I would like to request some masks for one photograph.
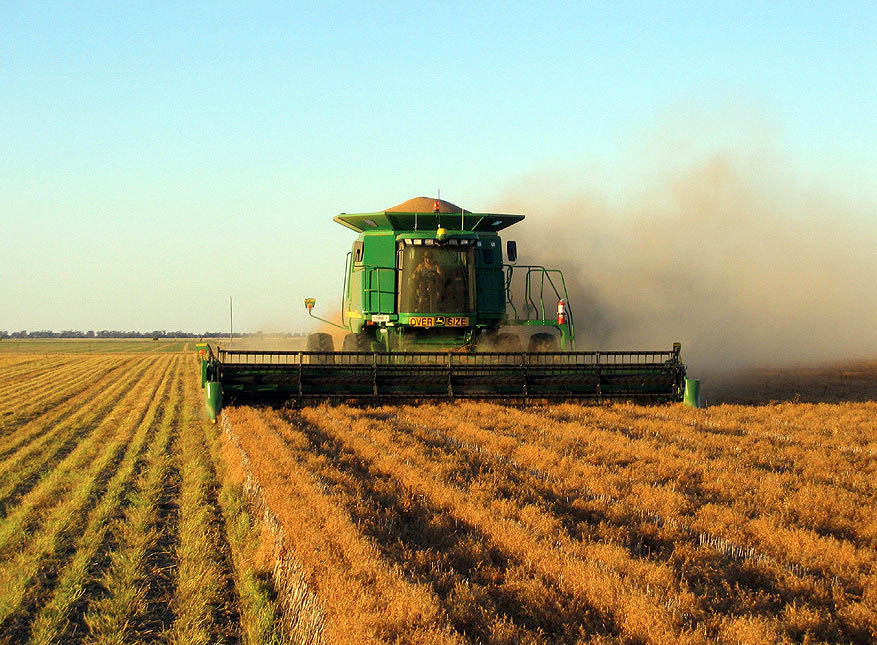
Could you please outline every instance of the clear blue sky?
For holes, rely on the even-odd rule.
[[[0,329],[223,329],[227,324],[227,296],[235,296],[238,326],[246,330],[305,328],[301,298],[313,294],[324,312],[336,309],[350,233],[330,221],[336,213],[377,210],[440,188],[444,197],[473,210],[489,209],[503,191],[535,173],[599,174],[605,185],[627,187],[636,182],[640,145],[663,128],[684,129],[689,118],[702,122],[704,148],[733,145],[739,127],[744,139],[764,136],[800,181],[820,181],[833,193],[877,204],[877,6],[872,2],[778,3],[444,3],[412,9],[412,3],[54,3],[5,1],[0,6]]]

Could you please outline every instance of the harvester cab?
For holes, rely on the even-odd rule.
[[[341,349],[348,351],[406,352],[417,351],[487,351],[522,352],[524,338],[530,351],[575,350],[574,328],[562,272],[538,266],[518,266],[516,243],[507,243],[505,264],[499,232],[524,219],[523,215],[470,212],[446,201],[419,197],[382,212],[338,215],[335,221],[358,233],[346,260],[341,324],[326,321],[347,332]],[[514,305],[514,286],[520,282],[524,306]],[[328,345],[325,337],[312,337],[309,350]],[[314,299],[304,301],[312,317]],[[534,335],[514,333],[525,328]],[[557,318],[553,312],[554,304],[559,308]]]
[[[504,258],[500,232],[525,218],[519,214],[473,213],[443,200],[419,197],[380,212],[338,215],[334,220],[357,233],[345,264],[341,321],[324,320],[315,313],[316,298],[304,299],[309,315],[344,331],[342,346],[337,349],[330,333],[312,333],[302,351],[229,350],[201,347],[203,384],[208,390],[208,408],[214,418],[224,398],[276,398],[300,403],[313,399],[380,400],[479,398],[529,400],[556,399],[628,399],[653,401],[682,400],[685,371],[677,342],[670,351],[577,351],[573,316],[562,271],[537,265],[518,265],[515,241],[507,241]]]

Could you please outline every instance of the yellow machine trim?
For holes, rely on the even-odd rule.
[[[446,316],[418,316],[409,318],[408,323],[410,326],[421,327],[465,327],[469,326],[470,317]]]

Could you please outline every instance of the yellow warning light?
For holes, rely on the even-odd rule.
[[[446,239],[447,234],[447,230],[443,227],[439,227],[436,232],[436,238],[440,241],[442,241]]]

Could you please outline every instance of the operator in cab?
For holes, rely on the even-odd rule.
[[[411,284],[415,287],[418,311],[424,312],[435,311],[438,302],[442,297],[442,290],[444,278],[444,270],[427,253],[414,271],[411,278]]]

